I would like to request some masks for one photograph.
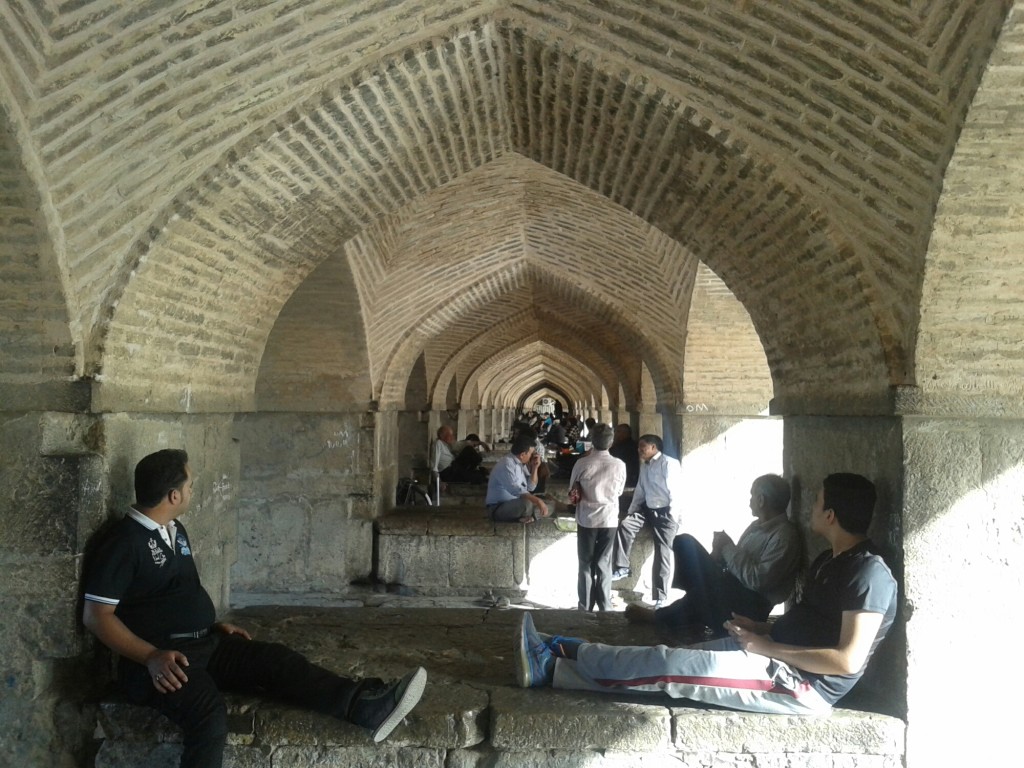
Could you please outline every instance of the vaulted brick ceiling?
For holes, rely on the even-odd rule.
[[[910,380],[925,249],[946,163],[1008,2],[699,2],[388,2],[81,2],[61,4],[13,0],[0,11],[3,102],[9,139],[8,169],[21,178],[38,236],[27,247],[40,253],[39,286],[61,279],[78,374],[98,374],[113,398],[159,407],[200,396],[199,409],[249,405],[267,339],[285,302],[324,259],[346,252],[360,293],[372,392],[399,401],[402,377],[424,352],[434,381],[494,372],[502,344],[534,341],[565,352],[568,337],[584,334],[595,351],[572,357],[604,382],[608,366],[634,372],[642,357],[667,399],[680,383],[681,348],[625,309],[631,281],[674,311],[685,311],[698,259],[712,268],[748,310],[764,344],[777,391],[870,394]],[[541,300],[542,295],[571,308],[563,337],[526,328],[514,339],[493,325],[474,327],[495,300],[510,319],[533,312],[533,328],[548,327]],[[445,257],[402,245],[402,232],[428,227],[462,220],[469,236],[448,225],[452,247]],[[582,318],[592,311],[610,317],[615,331],[602,334]],[[410,305],[413,315],[381,315],[382,302]],[[480,340],[456,371],[451,363],[471,338]],[[54,357],[48,337],[39,344],[39,360]],[[673,317],[672,333],[685,333],[685,317]],[[636,237],[612,238],[626,224]],[[18,311],[7,310],[7,333]]]

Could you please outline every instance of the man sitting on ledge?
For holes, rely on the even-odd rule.
[[[496,522],[513,522],[532,523],[537,516],[546,517],[549,513],[547,506],[543,500],[530,492],[536,489],[541,458],[535,451],[535,439],[533,435],[524,431],[516,435],[511,445],[510,452],[499,460],[490,473],[485,503],[492,519]]]
[[[349,680],[317,666],[284,645],[252,640],[246,631],[229,623],[216,622],[213,601],[201,584],[192,554],[192,544],[184,527],[177,519],[189,509],[194,479],[184,450],[165,449],[144,457],[135,468],[136,506],[115,524],[90,555],[84,576],[83,623],[100,641],[119,655],[119,682],[132,702],[152,706],[183,729],[182,768],[221,767],[228,728],[222,690],[265,694],[367,728],[376,742],[385,739],[418,702],[426,684],[426,672],[420,667],[390,686],[375,678]]]
[[[714,534],[712,550],[709,554],[694,537],[688,534],[676,536],[673,543],[675,562],[673,586],[685,590],[686,594],[671,605],[656,609],[633,603],[626,607],[626,619],[638,622],[655,622],[679,632],[710,630],[713,638],[727,635],[724,625],[734,612],[760,622],[767,620],[774,606],[786,601],[792,594],[802,557],[802,538],[798,528],[786,516],[791,494],[789,483],[779,475],[769,474],[754,479],[750,492],[750,509],[756,520],[745,530],[736,544],[723,530]]]
[[[613,693],[656,692],[750,712],[809,715],[826,713],[859,679],[872,654],[889,630],[895,617],[897,585],[888,567],[873,550],[866,535],[876,498],[874,485],[862,476],[844,473],[827,476],[810,515],[810,529],[824,537],[831,546],[812,563],[800,602],[772,624],[736,615],[725,624],[730,636],[687,648],[651,647],[617,647],[537,633],[530,614],[525,613],[516,640],[517,676],[522,687],[546,686]]]

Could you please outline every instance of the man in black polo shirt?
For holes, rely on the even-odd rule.
[[[99,640],[119,655],[119,680],[132,701],[154,707],[183,729],[182,768],[221,766],[228,722],[221,690],[266,694],[370,729],[374,741],[385,739],[418,702],[426,684],[426,672],[420,667],[390,686],[375,678],[345,679],[306,660],[303,656],[280,644],[254,641],[243,628],[215,620],[215,607],[199,580],[187,531],[177,519],[189,509],[193,480],[186,451],[169,449],[146,456],[135,468],[136,503],[91,553],[85,572],[83,623]]]
[[[522,687],[545,686],[616,693],[651,691],[756,713],[825,714],[860,678],[869,659],[895,620],[897,585],[888,567],[872,549],[867,533],[876,497],[874,485],[861,475],[842,473],[826,477],[811,514],[810,529],[825,538],[831,546],[812,563],[800,602],[772,624],[734,615],[725,625],[730,636],[686,648],[608,646],[565,637],[540,635],[534,628],[531,616],[525,612],[517,639],[517,673]]]

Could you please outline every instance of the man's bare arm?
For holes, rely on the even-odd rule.
[[[839,645],[829,648],[811,648],[777,643],[768,636],[755,633],[727,621],[727,628],[745,650],[782,661],[801,670],[817,674],[852,674],[860,671],[866,662],[874,640],[883,619],[883,614],[864,611],[843,611]]]

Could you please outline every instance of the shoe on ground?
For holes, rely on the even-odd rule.
[[[620,568],[614,570],[612,576],[613,581],[621,580],[627,578],[631,575],[631,570],[627,568],[624,569]]]
[[[379,742],[387,738],[419,701],[425,688],[427,677],[426,670],[420,667],[404,676],[400,681],[387,685],[383,685],[373,690],[360,694],[354,705],[350,718],[351,722],[372,731],[373,742]]]
[[[545,641],[536,630],[530,612],[524,612],[521,621],[521,626],[516,638],[516,672],[518,684],[524,688],[549,686],[553,680],[555,657]]]
[[[655,609],[641,604],[632,603],[626,605],[625,612],[626,620],[632,623],[645,624],[655,623],[656,619]]]

